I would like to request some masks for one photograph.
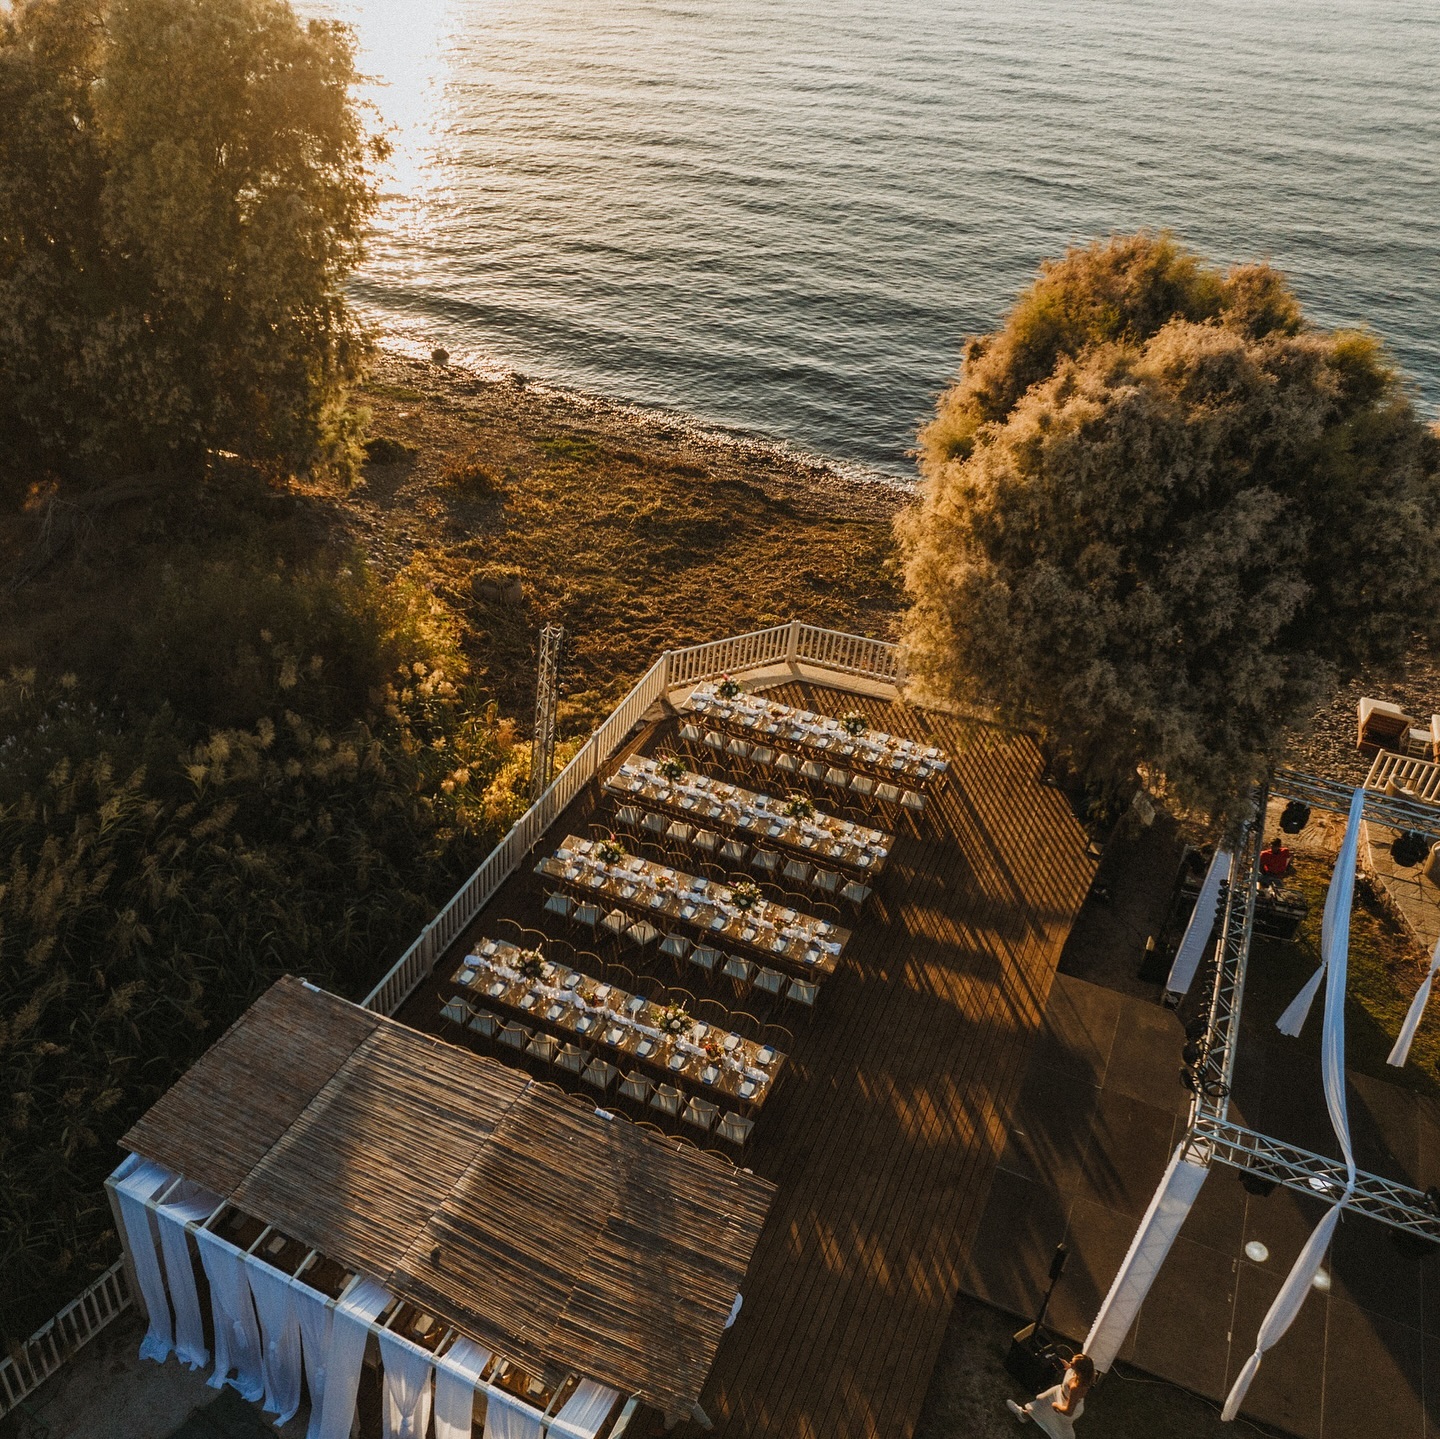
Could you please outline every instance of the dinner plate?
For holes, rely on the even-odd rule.
[[[707,1064],[700,1074],[700,1078],[702,1082],[708,1085],[714,1084],[720,1078],[720,1072],[718,1068],[712,1064]]]
[[[572,971],[562,982],[562,988],[574,990],[578,985],[582,977],[579,973]]]
[[[646,1037],[637,1042],[635,1052],[638,1058],[646,1058],[652,1055],[655,1051],[656,1047],[655,1042]]]
[[[537,1001],[537,996],[533,993],[527,993],[521,997],[519,1003],[521,1008],[528,1010],[533,1008]]]
[[[491,997],[498,997],[504,994],[509,986],[503,981],[496,980],[489,985],[486,992]]]
[[[764,1066],[768,1066],[775,1059],[776,1051],[772,1046],[766,1045],[759,1050],[755,1056],[757,1064]]]
[[[687,903],[682,905],[681,910],[681,917],[687,920],[694,918],[696,911],[696,907],[692,904]]]
[[[723,1044],[724,1049],[731,1052],[738,1047],[741,1042],[741,1037],[737,1034],[731,1033],[726,1035]]]
[[[741,1082],[738,1088],[738,1092],[740,1097],[748,1099],[756,1093],[758,1087],[754,1081],[746,1079]]]
[[[554,1022],[559,1019],[564,1011],[564,1007],[557,1003],[552,1003],[545,1013],[547,1021]]]
[[[625,1034],[624,1029],[618,1026],[614,1026],[606,1031],[604,1037],[606,1043],[617,1046],[623,1041]]]
[[[471,985],[474,981],[475,973],[473,969],[466,968],[458,977],[458,983],[465,986]]]
[[[710,922],[710,928],[713,930],[721,930],[725,928],[727,923],[726,917],[722,915],[716,915]]]
[[[587,1033],[595,1026],[595,1019],[589,1015],[582,1015],[576,1022],[575,1028],[578,1033]]]

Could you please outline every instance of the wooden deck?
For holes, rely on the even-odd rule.
[[[1067,933],[1093,874],[1084,833],[1059,792],[1040,783],[1041,759],[1035,742],[947,716],[805,683],[772,691],[777,698],[833,714],[859,708],[876,727],[937,742],[953,756],[952,771],[934,797],[922,839],[901,833],[874,907],[865,915],[808,1024],[792,1008],[773,1016],[797,1031],[789,1079],[768,1102],[742,1162],[780,1186],[746,1282],[743,1314],[723,1342],[702,1401],[719,1434],[735,1439],[903,1439],[912,1435],[1006,1132],[1006,1123]],[[503,915],[541,929],[540,893],[526,869],[507,884],[462,941],[492,930]],[[397,1017],[437,1031],[440,983],[432,976]],[[546,843],[591,821],[599,787],[592,785],[553,825]],[[673,732],[673,719],[648,726],[630,748],[652,750]],[[459,947],[437,969],[447,973]]]

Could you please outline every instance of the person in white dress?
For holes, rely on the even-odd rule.
[[[1007,1407],[1020,1423],[1034,1422],[1041,1431],[1054,1439],[1075,1439],[1074,1423],[1083,1413],[1085,1395],[1094,1383],[1095,1369],[1092,1359],[1083,1354],[1077,1354],[1070,1360],[1062,1381],[1039,1395],[1027,1405],[1022,1406],[1011,1400],[1006,1401]]]

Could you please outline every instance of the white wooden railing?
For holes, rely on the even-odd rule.
[[[121,1259],[76,1299],[59,1312],[24,1343],[0,1359],[0,1416],[10,1411],[52,1375],[78,1350],[131,1305],[132,1299]]]
[[[900,685],[902,676],[897,647],[887,642],[795,622],[665,653],[657,660],[621,702],[362,1002],[367,1008],[393,1015],[532,849],[552,823],[619,748],[652,704],[672,689],[726,673],[737,675],[785,663]],[[120,1260],[100,1279],[38,1331],[21,1349],[0,1361],[0,1416],[15,1406],[61,1366],[66,1358],[133,1303]]]
[[[1398,790],[1425,802],[1440,803],[1440,765],[1429,761],[1382,750],[1376,755],[1364,787],[1384,791],[1391,784]]]
[[[366,1008],[393,1015],[453,942],[518,867],[551,824],[616,751],[651,705],[671,689],[725,673],[735,675],[786,663],[900,684],[901,672],[896,645],[796,622],[665,653],[658,659],[537,800],[363,1001]]]

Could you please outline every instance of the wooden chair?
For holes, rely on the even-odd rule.
[[[693,945],[687,957],[688,963],[697,967],[708,974],[713,974],[716,966],[720,959],[720,952],[708,946],[702,945]]]
[[[572,1042],[567,1042],[561,1048],[554,1062],[558,1070],[578,1076],[583,1073],[589,1061],[589,1056],[586,1050]]]
[[[819,893],[833,895],[839,892],[843,884],[842,877],[838,872],[826,870],[816,867],[811,874],[809,882],[811,889]]]
[[[756,971],[753,978],[753,989],[773,1001],[781,995],[786,983],[786,976],[775,970],[760,966]]]
[[[466,1026],[472,1032],[487,1040],[494,1040],[498,1034],[500,1023],[499,1017],[491,1011],[472,1008]]]
[[[719,1109],[713,1102],[699,1097],[691,1097],[685,1105],[680,1117],[683,1122],[707,1134],[713,1128],[719,1116]]]
[[[647,948],[660,938],[660,931],[646,920],[640,919],[629,926],[625,933],[626,940],[640,950],[642,955]]]
[[[758,772],[762,772],[773,766],[776,762],[776,751],[768,746],[758,745],[751,751],[750,760],[753,769]]]
[[[719,858],[721,864],[737,868],[744,864],[748,848],[741,842],[730,838],[720,847]]]
[[[822,781],[826,788],[836,792],[842,799],[847,798],[851,787],[851,776],[847,771],[837,766],[831,766],[825,770]]]
[[[717,1000],[707,997],[698,1000],[692,1012],[696,1018],[715,1028],[726,1030],[730,1030],[730,1011]]]
[[[851,808],[859,815],[868,817],[872,808],[876,782],[871,776],[856,774],[851,776],[850,787]]]
[[[750,961],[738,955],[727,954],[721,969],[721,976],[731,981],[737,997],[742,996],[750,989],[754,968]]]
[[[643,819],[643,813],[637,806],[630,804],[620,805],[616,812],[616,820],[618,828],[631,833],[638,832]]]
[[[920,835],[920,826],[926,807],[926,801],[923,795],[913,790],[906,789],[901,792],[899,803],[901,812],[905,817],[916,837]]]
[[[813,1010],[818,993],[818,986],[812,982],[796,979],[791,981],[786,993],[787,999],[797,1004]]]
[[[654,812],[645,812],[640,825],[640,833],[644,836],[658,841],[662,839],[669,824],[664,815]]]
[[[800,761],[791,753],[782,750],[777,756],[773,766],[782,778],[797,776],[800,770]]]
[[[581,1076],[583,1082],[604,1093],[617,1078],[618,1070],[614,1065],[602,1059],[596,1058],[587,1067]]]
[[[621,938],[629,927],[631,922],[629,916],[623,911],[617,908],[606,914],[600,922],[599,927],[610,939],[618,944]]]
[[[777,875],[780,865],[780,855],[776,852],[757,848],[752,854],[749,867],[766,879],[773,880]]]
[[[723,734],[715,731],[708,731],[702,736],[701,753],[708,768],[723,772],[725,768],[725,760],[726,740]]]
[[[541,911],[564,921],[568,921],[575,907],[575,902],[566,894],[560,891],[555,891],[548,894]]]
[[[846,883],[841,892],[841,898],[853,907],[857,915],[862,911],[872,892],[871,887],[852,880]]]
[[[441,1019],[462,1027],[467,1026],[469,1019],[469,1013],[468,1006],[460,998],[450,998],[441,1005],[440,1012]]]
[[[697,829],[693,834],[690,841],[691,848],[705,860],[713,859],[720,845],[719,837],[713,830]]]
[[[782,873],[786,881],[802,885],[809,882],[813,867],[807,862],[793,857],[785,863]]]
[[[811,784],[817,785],[823,782],[824,770],[820,763],[814,760],[805,760],[801,765],[799,771],[800,777]]]
[[[688,990],[678,985],[668,987],[664,992],[664,1000],[666,1004],[674,1004],[683,1005],[690,1013],[694,1013],[697,998]]]
[[[647,1105],[655,1086],[651,1079],[637,1070],[623,1076],[618,1091],[619,1097],[633,1102],[643,1109]]]
[[[576,904],[570,916],[571,923],[578,929],[588,932],[593,940],[602,916],[600,908],[591,902],[583,901]]]
[[[677,974],[683,971],[687,954],[692,946],[688,937],[677,932],[672,932],[664,937],[658,947],[658,951],[672,960]]]
[[[678,1118],[682,1100],[681,1092],[674,1086],[664,1083],[659,1083],[655,1087],[649,1102],[649,1108],[669,1118]]]
[[[754,1127],[754,1120],[732,1112],[726,1112],[720,1119],[715,1131],[717,1137],[742,1149],[749,1139]]]
[[[533,1036],[533,1031],[518,1022],[506,1021],[499,1026],[498,1041],[501,1045],[523,1052],[528,1046]]]
[[[792,1031],[782,1024],[768,1022],[764,1027],[760,1036],[760,1042],[788,1056],[794,1051],[795,1037]]]
[[[542,1031],[537,1031],[526,1047],[526,1054],[546,1064],[553,1064],[559,1052],[560,1043],[554,1036]]]
[[[749,1040],[758,1042],[760,1036],[763,1031],[763,1026],[757,1017],[747,1011],[735,1011],[730,1014],[730,1028],[736,1033]]]

